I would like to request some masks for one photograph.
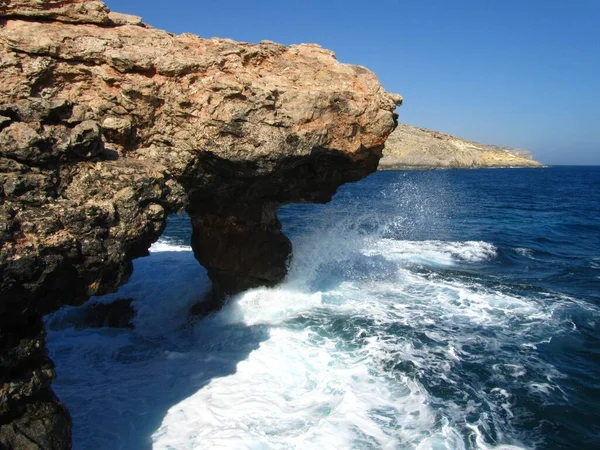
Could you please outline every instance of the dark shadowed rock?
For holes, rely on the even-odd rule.
[[[135,311],[132,306],[133,298],[127,298],[125,299],[118,299],[111,303],[90,303],[85,309],[82,322],[85,326],[93,328],[109,327],[114,328],[133,328],[133,319],[135,315]]]
[[[34,450],[47,449],[71,449],[71,418],[66,408],[58,400],[49,386],[54,378],[54,366],[48,356],[45,341],[45,331],[41,317],[36,314],[29,315],[25,313],[18,317],[0,314],[0,448],[10,450],[30,449]]]
[[[291,242],[281,231],[281,226],[276,214],[277,206],[269,204],[262,205],[250,205],[227,211],[222,209],[216,213],[200,215],[192,219],[193,234],[192,245],[196,258],[206,267],[213,284],[213,293],[216,299],[258,286],[272,286],[282,281],[286,274],[286,265],[291,255]]]
[[[39,389],[36,395],[28,397],[21,405],[22,411],[20,415],[5,424],[0,423],[0,438],[4,450],[40,450],[71,449],[71,418],[67,409],[56,397],[50,388]]]

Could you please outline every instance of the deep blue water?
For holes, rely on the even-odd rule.
[[[309,222],[303,217],[328,212],[344,217],[348,212],[362,214],[367,220],[357,220],[356,225],[365,227],[366,233],[380,224],[371,224],[369,211],[377,210],[377,221],[388,224],[380,236],[395,240],[480,241],[492,244],[496,249],[496,256],[478,262],[444,268],[423,266],[412,269],[437,278],[475,283],[492,290],[546,304],[567,300],[567,304],[547,319],[555,325],[539,333],[540,343],[536,344],[535,358],[555,368],[559,376],[553,395],[541,398],[526,391],[527,374],[508,383],[514,402],[511,408],[518,412],[513,419],[513,426],[531,436],[531,444],[539,438],[539,448],[600,448],[600,167],[575,167],[564,166],[539,169],[501,169],[380,172],[357,184],[343,187],[335,199],[335,206],[316,207],[312,205],[287,206],[280,215],[291,232]],[[475,386],[493,385],[495,377],[493,363],[521,351],[517,343],[500,343],[506,354],[497,358],[494,351],[475,352],[455,370]],[[454,390],[451,386],[437,386],[440,396],[450,398]],[[409,199],[398,215],[398,196]],[[439,380],[429,380],[427,374],[420,380],[426,385],[437,385]],[[472,332],[490,332],[483,328]]]
[[[379,172],[360,182],[343,186],[329,205],[288,205],[279,211],[284,228],[295,246],[288,281],[273,289],[260,289],[235,297],[224,310],[192,326],[186,320],[187,309],[209,286],[189,251],[189,224],[186,215],[171,217],[166,233],[149,258],[138,260],[132,282],[106,301],[125,295],[135,297],[139,312],[135,330],[75,330],[65,327],[63,311],[49,319],[49,347],[58,367],[56,390],[74,415],[75,448],[272,448],[483,448],[600,449],[600,167],[552,167],[540,169],[500,169]],[[78,379],[94,380],[94,402],[82,392]],[[142,377],[142,385],[130,381]]]

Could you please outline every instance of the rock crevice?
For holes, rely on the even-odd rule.
[[[227,295],[260,285],[273,285],[284,278],[292,244],[281,232],[276,209],[289,202],[327,202],[340,184],[360,179],[375,170],[386,139],[395,127],[400,96],[385,93],[374,75],[364,68],[339,63],[331,52],[316,45],[285,46],[266,41],[254,45],[224,39],[202,39],[191,34],[175,35],[144,25],[139,18],[111,12],[102,2],[79,0],[0,0],[0,447],[60,449],[70,447],[70,417],[50,389],[54,371],[45,347],[42,316],[68,304],[81,304],[91,296],[115,291],[132,273],[132,259],[143,256],[162,233],[167,215],[185,209],[192,219],[194,254],[207,269],[214,284],[215,307]]]

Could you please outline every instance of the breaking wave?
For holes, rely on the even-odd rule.
[[[59,374],[54,388],[73,414],[75,448],[114,449],[292,448],[433,449],[506,449],[547,447],[549,434],[556,430],[556,408],[573,403],[572,371],[557,363],[556,352],[577,351],[600,318],[600,311],[593,303],[506,276],[496,268],[509,266],[502,254],[513,251],[524,263],[530,259],[527,249],[476,239],[422,239],[405,229],[414,208],[443,222],[439,210],[423,204],[429,191],[404,199],[392,211],[387,206],[397,185],[372,183],[383,193],[368,212],[354,204],[357,187],[342,192],[330,206],[292,206],[280,214],[295,246],[288,279],[277,287],[250,290],[235,297],[220,311],[198,321],[190,320],[189,309],[209,291],[209,281],[181,235],[170,226],[147,258],[135,261],[134,276],[118,293],[95,300],[107,302],[130,296],[137,311],[134,330],[74,329],[59,320],[65,309],[48,318],[49,346]],[[180,230],[186,217],[173,218]],[[348,214],[348,205],[359,208]]]

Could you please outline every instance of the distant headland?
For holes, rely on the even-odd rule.
[[[386,143],[382,158],[379,164],[379,170],[404,169],[459,168],[543,167],[543,164],[533,160],[531,154],[525,150],[483,144],[463,139],[447,134],[405,124],[399,124],[396,130],[391,134]]]

